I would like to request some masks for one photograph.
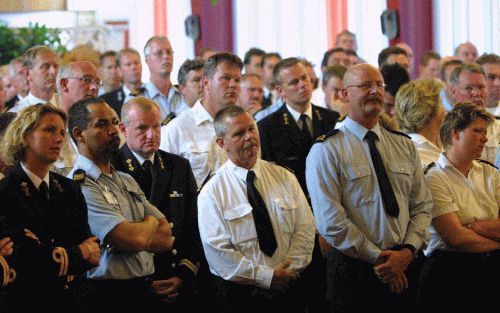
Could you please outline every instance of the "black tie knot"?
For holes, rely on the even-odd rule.
[[[372,132],[371,130],[366,133],[365,138],[370,142],[375,142],[378,138],[377,134],[373,131]]]
[[[145,170],[147,174],[151,174],[152,168],[152,162],[149,160],[145,160],[142,165],[144,170]]]
[[[255,173],[251,170],[250,169],[247,173],[246,180],[246,182],[250,184],[254,184],[255,177]]]

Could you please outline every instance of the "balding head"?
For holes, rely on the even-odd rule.
[[[383,78],[379,70],[373,66],[365,63],[355,65],[350,67],[344,76],[344,85],[343,96],[348,102],[348,116],[370,130],[378,122],[378,115],[383,108],[384,84]]]
[[[77,61],[65,65],[60,68],[57,78],[57,86],[60,97],[62,107],[65,112],[68,112],[69,108],[76,102],[83,99],[97,97],[99,86],[101,83],[97,68],[91,63],[87,61]]]

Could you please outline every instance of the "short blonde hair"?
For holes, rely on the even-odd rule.
[[[49,103],[32,105],[20,111],[17,116],[9,125],[3,136],[1,145],[0,146],[0,152],[3,158],[3,161],[8,164],[17,164],[25,159],[25,152],[27,147],[26,138],[30,133],[34,131],[39,124],[39,122],[44,115],[51,113],[58,114],[63,120],[66,127],[67,117],[63,111]]]
[[[161,109],[159,105],[154,101],[149,98],[144,97],[140,96],[141,97],[134,97],[129,100],[125,103],[123,105],[120,113],[121,121],[127,128],[129,125],[129,117],[128,119],[129,111],[133,108],[138,108],[144,112],[148,112],[154,109],[161,113]]]
[[[440,100],[440,93],[444,85],[440,81],[433,79],[419,79],[410,82],[402,86],[397,93],[395,99],[396,116],[402,132],[417,133],[428,125],[431,121],[439,112],[442,108]]]

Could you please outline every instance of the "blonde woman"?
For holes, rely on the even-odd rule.
[[[11,123],[4,134],[0,151],[5,162],[15,166],[0,183],[0,216],[4,216],[5,227],[8,233],[16,234],[13,239],[15,252],[10,260],[17,273],[17,279],[6,287],[6,302],[11,312],[27,311],[35,304],[40,311],[78,311],[70,295],[73,278],[98,264],[100,252],[96,237],[91,236],[87,220],[87,207],[79,185],[69,179],[49,171],[50,165],[58,159],[66,134],[66,117],[65,113],[49,104],[40,104],[24,108]],[[30,236],[25,236],[25,229],[31,230]]]
[[[437,160],[442,149],[439,137],[439,132],[440,126],[445,114],[439,95],[443,87],[440,81],[432,79],[421,79],[412,81],[401,87],[396,96],[395,102],[396,112],[396,116],[401,130],[409,135],[416,146],[424,168]]]

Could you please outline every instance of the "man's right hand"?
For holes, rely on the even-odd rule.
[[[295,281],[298,277],[298,273],[292,270],[288,269],[291,262],[290,260],[286,260],[278,264],[274,269],[273,276],[271,284],[271,289],[273,290],[286,291],[292,281]]]

